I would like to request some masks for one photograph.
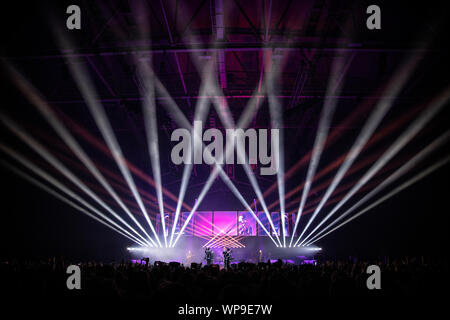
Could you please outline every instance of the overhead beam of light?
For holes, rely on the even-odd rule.
[[[221,165],[216,162],[213,170],[199,196],[197,202],[192,209],[180,232],[172,245],[174,247],[193,215],[217,176],[220,174],[221,178],[234,194],[248,210],[274,243],[277,247],[278,245],[247,203],[241,194],[236,188],[227,175],[223,170]],[[157,90],[159,90],[161,94],[167,98],[163,103],[167,108],[169,113],[173,115],[174,119],[180,127],[186,128],[192,131],[192,127],[189,122],[171,97],[167,90],[155,75],[155,83]],[[246,109],[237,126],[241,128],[243,123],[248,123],[254,109],[257,108],[256,103],[253,103]],[[230,154],[231,150],[227,144],[226,154]],[[210,151],[207,156],[213,159]],[[252,102],[254,99],[251,99]]]
[[[300,239],[316,218],[324,205],[341,181],[377,128],[395,101],[392,99],[381,99],[377,104],[364,125],[350,150],[331,183],[327,189],[321,201],[316,208],[300,235]],[[384,96],[397,97],[400,92],[412,74],[417,64],[421,58],[423,54],[415,54],[407,62],[403,64],[389,82]]]
[[[107,146],[90,133],[84,128],[78,124],[69,117],[60,111],[58,114],[67,122],[76,133],[80,135],[83,139],[103,153],[108,156],[112,157],[111,153]],[[154,180],[130,162],[125,158],[122,159],[130,171],[145,182],[156,188],[156,184]],[[99,165],[101,171],[108,175],[120,183],[127,182],[117,178],[119,177],[107,169],[103,168]],[[162,190],[165,196],[177,202],[177,197],[169,191],[162,186]],[[145,195],[156,202],[158,201],[154,196],[142,189],[138,189],[139,192]],[[185,203],[181,204],[188,210],[192,208]]]
[[[195,212],[211,186],[218,174],[220,174],[223,178],[223,180],[233,193],[238,199],[252,215],[261,227],[266,233],[274,243],[277,247],[278,246],[277,242],[273,238],[265,227],[247,203],[241,194],[234,185],[223,170],[222,170],[221,166],[216,163],[214,167],[213,171],[210,175],[195,204],[192,210],[186,220],[180,232],[174,242],[173,247],[180,237]],[[227,144],[227,149],[231,148]]]
[[[65,166],[45,149],[44,147],[29,135],[20,127],[13,121],[5,115],[0,115],[0,121],[13,133],[28,145],[32,149],[42,157],[48,162],[62,174],[96,202],[109,212],[117,219],[121,222],[137,235],[142,236],[133,228],[119,215],[107,205],[78,178]],[[148,237],[151,242],[155,244],[151,238],[152,237]],[[143,238],[146,242],[148,241]]]
[[[138,240],[137,238],[134,238],[121,231],[112,225],[92,214],[66,197],[52,189],[43,184],[29,175],[23,171],[12,165],[0,159],[0,164],[20,177],[39,188],[72,207],[76,210],[84,214],[98,222],[104,225],[110,229],[127,238],[137,244],[146,247],[148,244]]]
[[[62,184],[49,174],[45,172],[35,165],[28,160],[22,155],[8,147],[0,143],[0,149],[14,159],[52,185],[61,191],[85,206],[85,207],[89,209],[118,229],[125,233],[137,241],[144,243],[151,246],[151,244],[143,237],[139,233],[135,232],[142,240],[142,242],[134,236],[128,231],[92,206],[76,194]],[[133,229],[128,226],[129,227],[133,232]]]
[[[69,66],[71,71],[77,81],[76,82],[99,128],[107,144],[112,155],[127,183],[141,211],[146,219],[156,238],[156,239],[161,247],[160,241],[150,220],[148,214],[137,190],[131,175],[128,170],[129,163],[125,159],[122,154],[120,147],[111,128],[109,121],[104,111],[103,106],[99,103],[95,89],[90,80],[84,67],[85,66],[80,65],[76,69],[68,56]],[[62,48],[63,47],[70,48],[72,47],[69,42],[61,33],[57,26],[55,26],[56,36]],[[155,182],[151,179],[150,180],[155,187],[157,187]],[[139,171],[140,177],[143,177],[142,172]],[[92,65],[91,60],[87,61]],[[164,188],[165,194],[168,193]],[[175,197],[169,193],[169,196]],[[124,161],[126,165],[123,164]]]
[[[350,208],[323,229],[308,241],[305,245],[309,245],[312,241],[334,225],[343,219],[366,202],[372,198],[385,188],[394,182],[408,172],[421,161],[427,156],[441,146],[449,141],[450,137],[450,131],[448,131],[436,139],[421,151],[403,165],[381,183],[369,193],[366,195]]]
[[[178,222],[181,209],[181,205],[183,201],[187,188],[188,183],[191,175],[192,169],[192,164],[185,164],[183,171],[181,184],[180,186],[180,190],[178,196],[179,201],[177,202],[177,206],[175,212],[174,223],[171,232],[169,243],[169,247],[173,246],[172,245],[173,239],[175,232],[175,227]],[[189,155],[190,158],[190,153]],[[190,148],[189,151],[190,152]]]
[[[209,90],[211,93],[208,92],[212,99],[213,104],[218,115],[221,121],[227,129],[234,128],[235,126],[223,92],[221,88],[217,83],[218,77],[214,77],[216,78],[208,77],[207,81]],[[263,82],[263,67],[264,63],[261,64],[260,77],[257,89],[253,93],[238,122],[238,127],[243,129],[247,127],[259,108],[261,99],[265,98],[265,95],[260,96]],[[261,205],[272,228],[274,228],[273,222],[270,215],[258,184],[251,169],[247,162],[245,150],[239,150],[236,143],[237,158],[240,159],[243,164],[244,170],[256,195]],[[192,53],[194,64],[199,72],[202,72],[201,60],[199,54],[194,51]],[[234,148],[230,150],[226,149],[225,159],[233,152],[234,154]],[[229,179],[228,176],[220,174],[222,179]],[[277,234],[276,237],[280,246],[282,246]],[[195,37],[190,34],[191,39]],[[219,43],[215,41],[214,46]],[[219,165],[221,170],[223,165]],[[228,182],[224,180],[224,182],[228,184]],[[219,5],[222,8],[223,4]],[[265,87],[263,92],[265,94]],[[222,12],[222,9],[218,11]],[[208,73],[210,76],[212,73]]]
[[[357,165],[347,172],[348,175],[356,172],[372,163],[379,157],[378,152],[360,162],[359,161]],[[315,194],[320,191],[328,187],[333,179],[334,178],[330,178],[322,183],[316,187],[310,190],[310,194]],[[301,199],[300,195],[299,197],[293,199],[293,200],[286,204],[286,208],[296,205],[298,206],[298,203]],[[321,199],[317,199],[307,204],[306,203],[305,208],[311,207],[311,204],[318,204]],[[320,174],[316,174],[314,181],[318,179]],[[332,163],[331,166],[335,166],[335,163]],[[303,185],[300,185],[300,190]],[[337,160],[343,160],[342,158]],[[351,186],[347,188],[349,190]],[[339,162],[342,163],[342,161]],[[335,189],[338,190],[340,189]]]
[[[175,214],[175,222],[177,222],[179,217],[180,212],[182,203],[183,203],[192,170],[192,162],[184,165],[181,184],[180,189],[178,196],[178,200],[176,209]],[[194,121],[198,120],[203,122],[206,116],[209,109],[209,99],[205,98],[201,98],[197,100],[195,110]],[[207,80],[211,73],[212,64],[208,64],[205,68],[202,78],[202,82],[200,90],[200,93],[205,93],[208,85],[208,81]],[[170,237],[169,246],[173,246],[172,245],[175,229],[176,228],[172,228],[171,236]],[[193,128],[191,130],[191,137],[197,134]],[[191,158],[191,148],[189,148],[188,158]]]
[[[278,246],[277,242],[273,238],[265,227],[245,200],[242,195],[237,189],[231,181],[220,165],[216,163],[214,168],[207,181],[198,198],[197,202],[194,207],[191,213],[188,217],[187,222],[189,221],[196,209],[203,199],[214,181],[219,173],[222,179],[232,192],[244,206],[252,215],[261,227],[275,244],[277,246]],[[226,148],[227,150],[227,154],[229,153],[231,148],[228,144]],[[176,243],[182,233],[181,231],[175,242]]]
[[[85,166],[89,171],[126,213],[129,217],[144,234],[150,239],[150,237],[142,226],[137,220],[120,198],[111,186],[99,171],[86,153],[66,128],[57,117],[50,106],[33,86],[14,68],[10,64],[5,64],[13,79],[16,84],[25,95],[57,133],[60,137],[77,157]],[[123,223],[122,218],[118,219]]]
[[[271,127],[280,130],[279,137],[279,146],[280,144],[279,152],[275,154],[275,163],[278,168],[277,172],[278,192],[280,207],[280,211],[282,230],[281,234],[283,241],[283,247],[286,247],[286,224],[285,219],[286,215],[285,210],[285,193],[284,170],[284,142],[283,117],[282,108],[278,100],[275,96],[275,78],[278,78],[278,72],[281,70],[275,70],[272,66],[271,75],[267,81],[269,109],[271,120]]]
[[[332,210],[329,214],[325,216],[315,228],[308,236],[304,238],[300,245],[304,243],[312,234],[314,232],[330,218],[366,183],[413,138],[445,105],[450,96],[450,87],[447,87],[442,93],[438,95],[418,117],[394,142],[373,165],[348,193]],[[300,237],[299,237],[295,244],[299,243]]]
[[[349,126],[354,122],[360,118],[362,112],[368,109],[370,105],[370,101],[366,100],[364,104],[356,110],[352,112],[350,116],[346,117],[344,121],[343,120],[337,127],[345,127]],[[311,157],[313,150],[311,150],[306,154],[285,172],[284,180],[286,180],[294,176],[294,175],[302,166],[307,164]],[[335,128],[328,136],[326,141],[326,145],[333,143],[337,139],[342,136],[343,131],[339,128]],[[267,196],[271,194],[277,187],[277,181],[264,191],[263,196]]]
[[[327,207],[340,201],[345,195],[347,190],[349,190],[355,183],[355,181],[353,181],[336,190],[343,191],[338,193],[336,197],[329,199],[325,206],[326,207]],[[385,177],[380,177],[379,179],[375,180],[370,183],[367,184],[358,191],[362,193],[362,192],[369,191],[376,187],[384,178]],[[321,200],[319,199],[315,200],[317,201],[312,201],[310,205],[305,206],[305,209],[303,213],[305,215],[312,213],[315,209],[315,205]],[[296,211],[292,211],[291,214],[296,213]],[[287,210],[290,211],[292,210]]]
[[[255,193],[268,220],[272,228],[275,228],[260,188],[256,179],[248,163],[246,153],[244,147],[238,148],[238,144],[234,144],[234,148],[224,156],[226,160],[235,149],[240,163],[242,163],[245,172]],[[227,129],[231,129],[235,127],[235,123],[230,115],[230,111],[225,99],[213,99],[213,103],[222,122]],[[246,128],[250,119],[248,116],[251,113],[244,113],[238,124],[238,128]],[[252,98],[248,105],[251,106],[255,104],[257,109],[260,103],[259,98],[253,97]],[[215,81],[213,88],[214,93],[220,96],[220,89]],[[275,162],[279,163],[278,155],[275,152]],[[282,246],[277,234],[276,237],[280,246]],[[246,109],[255,109],[246,107]]]
[[[366,145],[366,149],[370,145],[372,145],[393,132],[401,126],[411,120],[419,111],[421,106],[413,109],[399,118],[392,122],[374,135],[373,136]],[[315,175],[314,181],[322,177],[337,167],[342,164],[345,159],[347,154],[343,154],[342,156],[335,160],[330,164]],[[365,159],[361,162],[358,162],[358,164],[350,169],[347,174],[350,174],[362,168],[367,164],[373,163],[378,155],[374,156]],[[302,183],[296,187],[292,189],[285,195],[285,199],[290,198],[304,187],[304,183]],[[275,201],[268,206],[268,209],[275,207],[279,202]],[[293,199],[290,205],[295,201],[300,201],[301,197]],[[315,191],[311,189],[310,193],[315,193]],[[333,133],[331,133],[329,137],[331,137]],[[330,185],[328,181],[326,185]]]
[[[224,171],[220,165],[216,163],[213,170],[200,193],[195,204],[173,244],[172,245],[173,248],[182,234],[183,234],[184,230],[203,199],[210,188],[216,177],[220,174],[223,180],[233,193],[241,202],[244,206],[252,215],[273,242],[274,242],[277,247],[278,245],[272,237],[269,232],[261,222],[231,181]],[[227,145],[226,150],[226,154],[229,154],[231,150],[231,146]],[[175,111],[176,109],[172,106]],[[246,120],[245,118],[241,120]],[[211,154],[208,155],[211,157]]]
[[[134,16],[136,16],[138,21],[138,28],[141,38],[148,40],[151,44],[150,31],[150,25],[146,13],[144,13],[149,11],[144,2],[136,2],[131,4],[131,8]],[[177,202],[178,209],[174,211],[178,212],[177,219],[178,217],[181,204],[189,210],[192,209],[184,203],[182,199],[177,199],[174,195],[164,188],[162,187],[162,183],[155,183],[152,179],[147,176],[143,176],[140,171],[132,166],[128,162],[127,166],[135,173],[138,173],[139,177],[144,178],[145,182],[149,182],[157,189],[162,189],[162,192],[171,199]],[[186,170],[186,166],[183,175],[183,180],[181,188],[183,194],[186,188],[187,182],[189,180],[190,170]],[[117,29],[113,29],[121,40],[126,41],[125,32],[121,32]],[[140,70],[142,71],[142,66],[137,58],[137,55],[133,55],[133,57]],[[146,67],[145,69],[146,75],[151,77],[152,75]],[[161,2],[161,7],[166,18],[165,8]],[[162,203],[162,197],[160,194],[158,204]],[[180,71],[177,54],[175,54],[177,61],[177,65]],[[157,161],[152,161],[152,169],[154,172],[154,163]],[[164,231],[164,239],[166,243],[166,234]],[[152,92],[154,92],[154,87],[152,83]],[[150,58],[152,53],[148,51]],[[173,226],[177,226],[175,222]],[[168,30],[170,34],[170,29],[168,29]],[[183,87],[184,85],[184,79],[183,81]],[[161,220],[165,223],[165,220]]]
[[[306,202],[312,182],[320,160],[321,155],[325,145],[330,125],[337,103],[337,99],[330,97],[325,99],[313,148],[307,173],[305,185],[302,194],[289,246],[291,247]],[[341,90],[342,86],[339,76],[345,74],[354,58],[354,54],[349,58],[346,66],[345,67],[341,61],[333,64],[331,76],[328,83],[326,96],[329,96]]]
[[[216,111],[221,121],[227,129],[235,128],[235,124],[233,120],[221,87],[217,84],[217,77],[215,77],[213,81],[212,77],[208,80],[212,98],[212,101]],[[237,149],[237,143],[233,149],[226,149],[225,159],[229,157],[231,153],[233,153],[236,148],[238,158],[243,165],[244,170],[256,195],[261,205],[272,228],[274,228],[273,222],[269,213],[261,191],[252,171],[247,161],[246,157],[245,150]],[[247,127],[258,109],[260,105],[260,98],[264,98],[265,96],[260,97],[259,95],[263,81],[263,69],[261,69],[259,85],[254,91],[238,122],[238,128],[243,129]],[[194,53],[194,63],[199,70],[201,70],[199,56]],[[281,247],[281,242],[276,234],[277,241]],[[226,176],[221,174],[222,180]]]
[[[154,91],[153,76],[149,71],[146,63],[151,63],[151,61],[138,61],[138,68],[142,86],[141,90],[144,97],[144,101],[142,106],[148,146],[148,150],[151,161],[152,172],[156,185],[156,191],[164,238],[164,244],[167,248],[167,239],[162,191],[162,186],[160,164],[160,159],[158,145],[158,138],[157,117]]]
[[[116,181],[109,181],[109,184],[114,187],[128,195],[132,195],[131,191],[125,186],[126,182],[122,180],[119,176],[98,164],[96,164],[96,167],[107,176],[115,180]],[[153,207],[159,209],[158,205],[153,202],[157,202],[157,199],[151,194],[140,188],[138,188],[139,193],[143,196],[143,201],[144,203]],[[71,158],[59,152],[52,151],[56,156],[62,159],[73,167],[76,167],[80,169],[84,169],[84,166],[75,161]],[[142,212],[140,211],[135,202],[131,202],[126,200],[121,200],[125,203],[129,203],[131,206],[136,206],[139,212],[138,214],[142,216]],[[166,203],[164,205],[167,211],[175,211],[175,208]],[[104,192],[103,188],[98,188],[99,192]]]
[[[401,185],[390,192],[362,210],[321,236],[310,243],[310,245],[316,242],[350,222],[372,209],[395,195],[405,189],[424,178],[438,169],[443,166],[450,162],[450,156],[448,156],[443,159],[419,173],[412,178],[405,182]]]
[[[352,181],[343,185],[335,190],[337,197],[331,199],[326,202],[325,207],[337,202],[341,200],[345,196],[346,192],[352,188],[357,181]],[[307,204],[303,213],[304,215],[312,212],[316,210],[316,205],[320,202],[321,198],[315,199]],[[357,170],[349,170],[348,174],[352,174],[362,168],[366,167],[366,165],[374,162],[378,158],[378,154],[376,157],[370,157],[370,162],[368,161],[364,163],[358,163]],[[332,179],[330,179],[310,191],[310,193],[314,194],[322,190],[329,185]],[[379,172],[389,171],[393,168],[398,168],[398,166],[404,163],[403,159],[398,161],[394,162]],[[378,181],[374,181],[360,189],[358,192],[362,192],[373,188],[380,183]],[[285,207],[290,207],[297,204],[300,199],[300,197],[288,203]],[[338,196],[343,193],[345,193],[341,196]]]
[[[137,66],[139,91],[143,97],[143,101],[142,105],[146,135],[153,176],[156,184],[156,191],[163,232],[164,242],[164,247],[168,247],[162,190],[162,186],[160,162],[159,150],[156,106],[155,95],[155,91],[153,79],[153,74],[149,71],[152,64],[152,56],[151,54],[145,58],[141,56],[138,60],[135,54],[134,57]],[[133,3],[137,6],[131,6],[133,14],[139,18],[138,28],[141,38],[145,39],[151,43],[150,32],[150,24],[145,13],[144,3]],[[166,19],[166,14],[163,6],[162,7],[164,16]]]
[[[92,82],[84,65],[80,63],[76,64],[75,63],[72,58],[67,58],[70,71],[75,80],[75,82],[81,93],[102,135],[112,154],[114,159],[134,196],[137,203],[153,233],[156,240],[160,246],[162,246],[155,229],[150,219],[147,211],[137,190],[135,183],[131,174],[123,160],[124,158],[121,148],[115,136],[102,104],[98,102],[98,99],[94,84]],[[57,35],[62,48],[72,48],[72,46],[66,38],[59,32]]]

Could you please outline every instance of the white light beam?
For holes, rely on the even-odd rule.
[[[398,169],[381,183],[374,189],[336,219],[328,225],[308,241],[305,246],[309,245],[313,240],[322,234],[327,230],[340,221],[363,204],[372,198],[381,191],[388,186],[394,182],[410,170],[427,156],[449,140],[450,136],[450,131],[447,131],[442,135],[431,143],[407,162]]]
[[[99,171],[86,153],[66,128],[57,117],[50,106],[39,93],[18,71],[8,64],[6,64],[11,74],[13,79],[17,85],[48,122],[58,134],[71,150],[86,167],[89,171],[126,213],[144,234],[150,239],[149,235],[126,206],[111,186]],[[121,218],[116,216],[123,224],[124,222]]]
[[[100,131],[112,154],[114,159],[129,187],[138,205],[153,233],[159,245],[162,246],[158,236],[147,211],[143,203],[131,174],[124,161],[124,157],[120,146],[115,136],[102,104],[98,102],[98,99],[95,87],[88,75],[87,71],[82,63],[75,64],[72,60],[72,58],[68,58],[69,64],[68,62],[69,68],[82,95]],[[65,48],[69,47],[67,40],[60,36],[60,41],[65,44]]]
[[[394,102],[394,99],[381,99],[377,104],[365,124],[339,169],[326,191],[320,202],[315,209],[311,217],[299,237],[300,239],[315,219],[327,201],[344,177],[347,172],[371,137],[374,132]],[[405,63],[401,67],[390,81],[384,96],[393,97],[397,97],[404,85],[410,77],[423,54],[418,54],[413,56]]]
[[[139,245],[144,246],[148,246],[143,242],[139,241],[137,238],[133,238],[103,220],[92,214],[69,199],[48,187],[24,172],[16,167],[4,161],[0,160],[0,164],[1,164],[8,169],[13,172],[20,177],[41,189],[65,203],[84,214],[114,231],[134,242]]]
[[[415,121],[403,132],[366,173],[346,195],[332,210],[315,228],[313,231],[308,234],[300,244],[301,245],[322,225],[330,218],[366,183],[390,160],[426,125],[445,105],[450,96],[450,87],[448,87],[436,98],[432,101],[425,111],[423,111]],[[300,240],[300,236],[296,243]]]
[[[352,62],[354,55],[352,55],[348,62],[346,67],[344,67],[341,61],[334,63],[332,73],[328,84],[327,91],[322,112],[320,118],[319,125],[314,144],[312,153],[302,194],[296,219],[289,246],[291,248],[299,222],[301,218],[308,194],[323,151],[331,122],[337,102],[337,98],[330,96],[341,90],[342,86],[339,76],[340,74],[344,74]]]
[[[334,228],[313,241],[310,244],[314,243],[331,233],[348,223],[357,218],[363,214],[387,200],[403,190],[417,182],[432,173],[436,170],[450,162],[450,156],[448,156],[441,160],[436,163],[407,181],[387,194],[353,216],[343,222]]]
[[[23,165],[24,166],[63,192],[79,202],[102,218],[107,221],[111,224],[125,233],[138,241],[140,241],[125,229],[109,218],[96,209],[76,194],[66,187],[59,182],[49,174],[45,172],[32,163],[23,156],[17,152],[6,146],[0,143],[0,149]],[[137,233],[138,236],[142,239],[145,244],[151,245],[147,240]]]

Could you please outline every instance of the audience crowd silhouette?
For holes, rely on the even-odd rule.
[[[61,259],[54,258],[47,261],[5,261],[0,264],[0,279],[2,295],[18,296],[22,297],[33,296],[63,297],[68,296],[95,297],[115,297],[123,299],[137,299],[158,301],[193,302],[211,303],[225,301],[280,301],[302,297],[321,296],[376,295],[388,296],[405,295],[430,295],[448,287],[448,262],[444,260],[418,258],[390,259],[382,259],[370,261],[324,261],[316,265],[306,264],[301,265],[285,264],[281,261],[255,264],[243,262],[234,264],[227,271],[217,265],[207,266],[195,265],[187,267],[176,263],[148,263],[144,260],[140,263],[79,263],[81,270],[81,290],[68,290],[66,286],[67,275],[66,268],[70,264]],[[382,273],[381,290],[367,290],[366,281],[370,275],[366,273],[367,265],[378,264]]]

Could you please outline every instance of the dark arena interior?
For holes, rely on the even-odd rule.
[[[275,304],[310,297],[440,295],[448,286],[450,121],[449,40],[449,6],[446,2],[303,0],[164,0],[22,1],[2,1],[0,16],[1,44],[0,170],[1,174],[0,291],[14,299],[34,297],[107,297],[180,303],[185,309],[168,309],[175,315],[187,314],[198,306],[231,301],[266,303],[276,308]]]

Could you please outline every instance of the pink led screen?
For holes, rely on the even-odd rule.
[[[238,217],[238,234],[241,236],[256,236],[257,232],[256,227],[256,221],[253,216],[250,212],[239,212]]]
[[[194,217],[194,235],[197,236],[208,236],[212,234],[212,211],[206,211],[202,212],[195,212]]]
[[[225,235],[236,236],[237,234],[237,212],[235,211],[214,211],[214,234],[221,234]]]

